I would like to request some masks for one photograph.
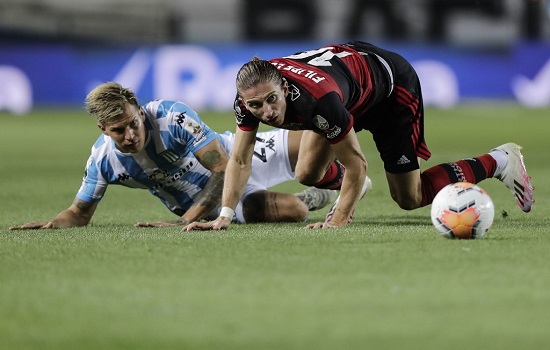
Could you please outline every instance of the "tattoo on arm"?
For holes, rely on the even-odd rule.
[[[203,190],[200,196],[198,203],[205,206],[214,206],[220,202],[223,189],[224,172],[212,172],[211,176],[207,184]]]
[[[190,223],[186,220],[187,219],[181,218],[178,219],[171,222],[177,225],[181,225],[184,226]]]
[[[203,190],[201,192],[194,205],[192,206],[196,207],[196,206],[205,208],[202,215],[197,219],[199,220],[209,214],[221,201],[223,189],[224,176],[224,172],[212,172],[211,176]]]
[[[211,168],[211,167],[220,165],[221,163],[221,157],[220,153],[216,150],[212,150],[214,151],[209,151],[204,153],[202,157],[202,160],[207,168]]]
[[[75,198],[72,204],[76,206],[79,209],[85,211],[89,209],[90,207],[90,203],[88,203],[77,198]]]

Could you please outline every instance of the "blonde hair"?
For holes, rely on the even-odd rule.
[[[95,87],[87,96],[85,102],[85,107],[88,113],[95,117],[97,119],[98,123],[104,126],[110,123],[115,122],[123,115],[126,103],[139,107],[137,98],[134,92],[127,88],[125,88],[119,84],[114,82],[108,82]]]
[[[282,86],[284,82],[283,77],[279,70],[269,61],[263,60],[256,56],[252,58],[252,60],[243,65],[237,73],[236,84],[237,91],[239,94],[243,91],[253,87],[260,83],[267,83],[272,82]]]

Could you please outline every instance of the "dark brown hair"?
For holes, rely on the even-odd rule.
[[[272,82],[276,84],[282,85],[284,81],[280,72],[270,61],[263,60],[258,57],[253,57],[252,60],[243,65],[237,73],[236,84],[237,91],[239,94],[243,91],[253,87],[260,83],[265,83]]]

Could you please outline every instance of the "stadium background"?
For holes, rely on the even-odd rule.
[[[542,107],[550,105],[550,28],[546,1],[540,0],[310,0],[296,1],[236,0],[158,1],[52,0],[1,0],[0,5],[0,109],[22,115],[37,106],[80,106],[88,91],[99,82],[115,80],[134,89],[143,100],[158,98],[184,100],[199,111],[207,109],[226,110],[233,104],[235,71],[255,54],[268,59],[327,44],[359,39],[372,42],[401,53],[413,63],[421,78],[427,105],[446,108],[463,101],[482,100],[512,100],[527,106]]]
[[[525,0],[399,0],[364,1],[342,0],[163,0],[0,0],[0,341],[0,349],[226,349],[332,349],[487,350],[546,349],[550,341],[550,271],[548,267],[550,208],[548,149],[550,89],[550,33],[546,2]],[[368,132],[357,134],[368,159],[374,189],[358,206],[353,225],[335,232],[303,230],[304,223],[239,225],[223,232],[182,233],[179,228],[143,229],[132,227],[135,222],[174,219],[157,199],[147,193],[112,185],[88,227],[49,231],[8,231],[9,226],[51,218],[70,204],[81,182],[83,168],[99,129],[83,109],[83,97],[97,83],[114,79],[135,89],[143,102],[155,97],[181,99],[196,108],[208,124],[218,131],[235,128],[231,110],[235,69],[256,54],[265,58],[351,39],[363,39],[397,50],[412,61],[421,76],[426,99],[426,132],[433,157],[422,168],[481,153],[510,140],[521,144],[535,188],[536,205],[530,214],[521,213],[509,191],[496,179],[481,184],[492,196],[496,210],[495,224],[483,239],[472,241],[445,240],[432,229],[428,207],[409,212],[400,210],[390,198],[383,170]],[[292,181],[281,185],[280,190],[293,193],[300,185]],[[310,220],[323,220],[325,211],[311,212]]]

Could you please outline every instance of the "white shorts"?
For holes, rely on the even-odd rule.
[[[252,172],[242,197],[235,211],[237,221],[242,223],[246,222],[243,215],[242,202],[249,194],[277,185],[295,178],[295,173],[292,171],[288,154],[288,130],[279,129],[275,129],[265,132],[259,132],[256,137],[256,141],[254,149],[254,155],[252,161]],[[226,151],[230,154],[233,148],[235,139],[235,135],[227,131],[221,135]]]

